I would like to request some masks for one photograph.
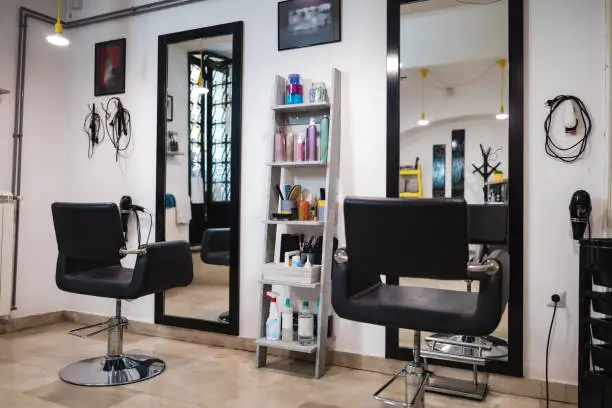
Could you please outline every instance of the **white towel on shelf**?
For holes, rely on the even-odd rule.
[[[177,225],[185,224],[189,224],[191,220],[192,216],[191,209],[191,201],[190,196],[186,194],[182,196],[180,195],[175,195],[176,203],[176,221]]]

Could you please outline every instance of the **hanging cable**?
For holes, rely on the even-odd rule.
[[[95,103],[90,106],[88,105],[89,112],[86,116],[83,126],[83,132],[87,135],[88,141],[88,158],[92,158],[94,153],[94,149],[96,145],[100,144],[104,139],[104,131],[101,126],[102,124],[102,117],[96,112]]]
[[[116,161],[118,161],[120,153],[127,150],[131,142],[132,137],[131,118],[129,111],[125,109],[121,101],[118,97],[112,97],[107,103],[105,108],[104,108],[106,124],[106,129],[108,136],[116,151]]]
[[[548,335],[546,350],[546,366],[545,370],[546,392],[546,407],[548,408],[550,400],[549,395],[549,375],[548,377],[549,369],[549,356],[551,336],[557,310],[559,300],[561,299],[558,294],[553,295],[551,300],[554,302],[554,306],[553,313],[549,330]]]
[[[544,123],[545,137],[545,151],[549,156],[567,163],[572,163],[580,159],[586,150],[592,129],[592,121],[585,105],[579,98],[571,95],[560,95],[555,98],[546,102],[546,106],[550,107],[550,111]],[[552,119],[557,108],[567,101],[573,103],[577,106],[584,125],[584,135],[579,141],[568,147],[561,147],[551,138],[551,131]]]

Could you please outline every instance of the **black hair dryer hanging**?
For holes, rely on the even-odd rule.
[[[570,213],[570,220],[572,224],[573,238],[574,240],[578,240],[582,239],[586,228],[589,222],[592,209],[591,200],[589,193],[583,190],[577,190],[572,196],[569,207]]]

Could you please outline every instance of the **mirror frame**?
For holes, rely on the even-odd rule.
[[[166,325],[238,336],[239,330],[240,225],[241,154],[242,114],[243,39],[244,25],[242,21],[230,23],[162,35],[158,36],[158,80],[157,103],[157,157],[156,200],[156,225],[155,232],[156,242],[165,241],[165,205],[166,183],[166,110],[167,76],[167,49],[168,45],[196,39],[229,35],[233,36],[232,100],[231,121],[232,130],[231,155],[231,182],[230,251],[229,284],[230,300],[228,305],[231,318],[229,324],[184,317],[166,315],[164,311],[164,293],[156,293],[155,298],[155,323]]]
[[[523,0],[508,0],[509,36],[509,110],[511,114],[509,121],[509,245],[511,271],[509,305],[508,310],[508,337],[509,353],[507,362],[497,361],[488,362],[485,371],[519,377],[523,377],[523,204],[524,100],[523,79],[524,57],[524,34]],[[399,197],[400,133],[400,82],[399,63],[400,59],[401,5],[429,0],[388,0],[387,19],[387,178],[386,193],[387,197]],[[386,357],[405,361],[412,360],[412,349],[399,346],[399,328],[386,328]],[[442,365],[466,369],[466,364],[450,363],[436,361],[436,365]],[[387,277],[387,284],[399,284],[398,277]]]

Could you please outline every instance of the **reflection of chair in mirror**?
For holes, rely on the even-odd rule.
[[[347,249],[337,251],[333,268],[332,300],[335,311],[340,317],[360,322],[414,330],[414,359],[373,395],[376,399],[390,404],[422,408],[424,404],[425,386],[437,379],[431,376],[421,353],[421,331],[482,336],[492,333],[499,323],[507,303],[509,286],[509,256],[504,250],[495,250],[479,264],[468,264],[468,216],[467,205],[463,200],[441,199],[365,199],[349,198],[344,203]],[[463,292],[439,289],[389,285],[381,282],[380,275],[441,280],[478,280],[480,292]],[[383,394],[398,377],[404,380],[403,402]],[[473,363],[477,358],[458,357],[455,361]],[[436,353],[429,352],[428,357]]]
[[[114,204],[83,204],[53,203],[52,211],[59,252],[56,273],[57,287],[63,291],[85,295],[116,299],[116,315],[105,322],[73,330],[69,333],[82,337],[88,337],[108,330],[108,343],[106,356],[88,359],[73,363],[61,370],[60,377],[66,382],[78,385],[99,386],[127,384],[149,379],[161,373],[165,367],[165,363],[157,358],[123,353],[123,332],[128,323],[127,319],[121,315],[121,300],[131,300],[170,289],[190,284],[193,278],[193,266],[188,242],[164,242],[147,245],[135,250],[127,250],[118,207]],[[121,266],[121,258],[128,254],[137,254],[134,270]],[[98,327],[102,328],[86,334],[79,334],[85,330],[91,330]]]
[[[204,231],[203,235],[200,256],[203,263],[211,265],[228,266],[230,265],[230,238],[231,236],[229,228],[212,228]],[[230,316],[228,311],[227,311],[220,314],[218,318],[220,322],[229,323]]]

